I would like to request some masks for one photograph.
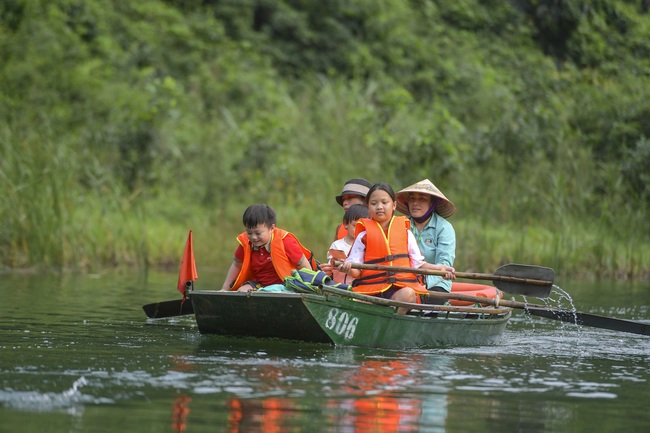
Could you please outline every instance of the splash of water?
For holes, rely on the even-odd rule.
[[[562,289],[561,287],[554,284],[553,287],[552,293],[556,293],[559,294],[559,298],[556,300],[550,297],[544,300],[546,305],[564,309],[564,310],[569,311],[574,314],[574,324],[578,325],[577,324],[576,308],[572,298],[569,293]],[[563,307],[563,300],[565,300],[569,303],[569,307]],[[556,305],[551,305],[552,302]]]
[[[40,412],[57,411],[63,411],[75,415],[80,415],[83,410],[83,403],[112,403],[112,401],[107,399],[100,399],[82,394],[80,389],[89,384],[84,376],[82,376],[74,381],[70,388],[59,393],[50,392],[44,393],[36,391],[20,392],[22,391],[8,390],[0,391],[0,402],[6,406],[14,409]]]
[[[81,376],[80,378],[74,381],[71,388],[61,393],[62,397],[66,398],[70,398],[78,394],[80,394],[79,389],[83,386],[87,385],[88,383],[84,376]]]
[[[577,310],[570,294],[560,287],[560,286],[553,284],[551,293],[548,297],[543,299],[544,306],[551,308],[558,308],[573,314],[573,323],[561,322],[563,330],[568,326],[574,325],[578,325],[577,319],[578,321]],[[523,296],[525,305],[536,305],[532,302],[529,302],[526,296]],[[578,333],[580,333],[580,327],[576,327]],[[552,296],[554,294],[558,295],[557,299]],[[568,302],[568,307],[564,306]]]

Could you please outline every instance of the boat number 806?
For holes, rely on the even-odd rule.
[[[340,312],[336,307],[329,310],[325,325],[328,329],[333,330],[336,334],[341,335],[346,339],[352,339],[355,333],[357,324],[359,320],[357,317],[351,316],[346,312]]]

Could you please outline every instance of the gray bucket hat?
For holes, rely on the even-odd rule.
[[[344,185],[341,194],[335,197],[336,200],[339,205],[343,206],[343,196],[348,195],[357,195],[365,198],[372,184],[365,179],[361,178],[355,178],[348,180]]]
[[[455,206],[429,179],[425,179],[403,189],[396,194],[397,206],[397,210],[409,217],[410,213],[407,205],[409,194],[414,192],[428,194],[440,199],[436,206],[434,211],[444,218],[448,218],[454,214],[456,210]]]

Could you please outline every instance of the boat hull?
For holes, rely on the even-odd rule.
[[[511,314],[510,310],[502,314],[493,315],[487,314],[447,312],[440,312],[432,315],[416,314],[398,315],[393,308],[342,298],[337,296],[315,297],[311,296],[303,299],[311,314],[336,345],[381,348],[420,348],[454,346],[467,346],[494,345],[499,343]]]
[[[190,297],[200,333],[237,337],[274,338],[317,343],[332,343],[332,341],[314,319],[301,300],[306,295],[295,293],[231,292],[209,291],[193,291]]]
[[[511,313],[509,309],[501,314],[484,314],[480,308],[466,307],[426,307],[439,309],[425,314],[425,305],[409,304],[422,309],[413,311],[406,315],[395,314],[399,302],[348,292],[343,290],[327,288],[337,293],[324,295],[295,293],[191,291],[190,298],[200,333],[234,337],[259,338],[272,338],[313,343],[326,343],[344,346],[355,346],[377,348],[416,348],[456,346],[498,345]],[[362,298],[360,302],[349,297]]]

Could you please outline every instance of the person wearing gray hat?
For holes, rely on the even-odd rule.
[[[345,182],[343,186],[340,194],[335,197],[336,202],[341,206],[345,212],[353,205],[358,204],[366,206],[365,199],[368,192],[372,184],[367,180],[363,178],[352,178]],[[335,230],[334,242],[344,238],[348,235],[348,231],[345,225],[339,222]],[[331,277],[333,277],[333,269],[331,263],[322,263],[320,266],[322,271]]]
[[[345,212],[351,204],[365,204],[365,198],[372,184],[364,178],[354,178],[347,181],[344,185],[341,194],[335,197],[337,203],[343,207]]]
[[[347,181],[344,185],[340,194],[335,197],[337,203],[342,206],[344,211],[347,211],[350,206],[354,204],[361,204],[365,206],[365,198],[372,184],[364,178],[354,178]],[[336,229],[335,234],[335,240],[342,239],[347,235],[347,231],[343,225],[339,224]]]

